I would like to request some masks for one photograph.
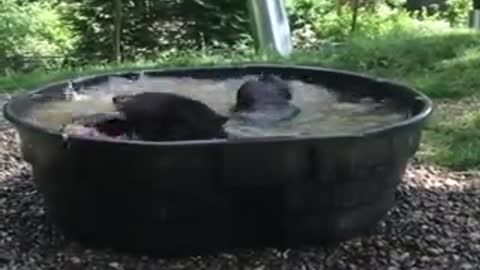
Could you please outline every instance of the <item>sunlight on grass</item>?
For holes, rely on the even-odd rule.
[[[480,127],[478,123],[480,119],[480,114],[476,114],[473,121],[477,122],[477,125],[464,124],[457,124],[453,121],[448,125],[434,127],[426,131],[426,137],[430,146],[433,150],[429,159],[437,164],[450,167],[454,169],[462,170],[474,168],[479,169],[480,167]]]
[[[432,121],[425,131],[424,147],[426,148],[423,157],[426,161],[430,161],[440,165],[449,167],[457,170],[476,169],[480,169],[480,104],[478,98],[471,100],[455,104],[446,104],[439,106],[438,113],[434,116]]]

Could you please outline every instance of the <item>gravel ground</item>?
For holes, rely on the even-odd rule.
[[[6,102],[7,102],[10,97],[9,95],[1,94],[0,95],[0,131],[10,128],[10,126],[9,122],[4,119],[3,112],[3,107]]]
[[[21,160],[18,151],[18,142],[13,130],[0,132],[0,269],[159,269],[253,269],[257,270],[272,269],[383,269],[387,270],[406,269],[480,269],[480,189],[474,187],[480,178],[472,174],[449,172],[438,168],[415,164],[411,165],[398,192],[399,203],[379,225],[375,235],[350,241],[335,247],[297,250],[280,251],[272,249],[238,251],[227,253],[220,253],[204,257],[192,257],[180,259],[160,259],[126,256],[107,251],[88,250],[64,240],[48,223],[42,205],[42,200],[32,184],[29,167]]]

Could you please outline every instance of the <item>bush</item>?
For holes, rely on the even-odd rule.
[[[74,39],[71,31],[68,26],[62,22],[60,12],[53,4],[42,1],[19,5],[17,1],[11,0],[0,0],[0,58],[4,61],[0,63],[1,73],[12,69],[17,70],[32,69],[38,66],[44,66],[53,61],[48,61],[49,57],[55,56],[49,59],[57,59],[58,56],[61,62],[72,48],[74,43]],[[24,66],[27,58],[40,58],[40,63]]]
[[[369,39],[380,38],[391,33],[423,33],[427,31],[436,32],[450,30],[452,25],[458,26],[465,22],[470,8],[469,0],[448,0],[446,4],[447,8],[435,13],[429,12],[425,9],[410,11],[405,8],[405,0],[378,0],[376,1],[360,1],[363,5],[359,6],[356,28],[354,35]],[[292,25],[295,46],[302,49],[318,47],[326,42],[342,42],[352,37],[352,25],[353,9],[351,4],[352,0],[335,1],[327,0],[288,0],[288,9]],[[337,5],[340,1],[344,5]]]
[[[192,49],[217,48],[241,51],[247,46],[252,47],[252,39],[248,26],[248,15],[246,9],[246,0],[163,0],[155,1],[133,0],[123,2],[122,54],[124,59],[130,61],[154,57],[165,52]],[[325,41],[343,41],[350,36],[352,16],[351,0],[334,1],[328,0],[286,0],[294,38],[294,45],[298,48],[309,48],[316,47]],[[100,63],[110,61],[112,53],[112,14],[111,1],[86,0],[71,6],[69,18],[81,39],[76,55],[79,60],[86,59]],[[402,6],[406,0],[382,0],[370,1],[362,0],[367,4],[360,7],[358,22],[358,33],[372,38],[403,27],[410,27],[415,21]],[[343,2],[347,3],[339,7],[336,2]]]
[[[288,8],[293,28],[294,39],[294,43],[297,47],[304,48],[316,47],[322,43],[331,41],[336,42],[343,41],[352,35],[352,25],[353,9],[351,4],[347,1],[342,5],[338,5],[339,1],[321,0],[290,0],[288,3]],[[403,8],[404,0],[393,0],[387,1],[379,0],[374,2],[369,1],[359,7],[355,34],[370,38],[377,38],[382,36],[391,32],[413,30],[419,26],[419,19],[424,20],[422,25],[431,23],[439,18],[428,16],[421,12],[412,13]],[[416,20],[412,15],[417,16]]]
[[[468,14],[469,12],[472,8],[472,0],[447,0],[446,3],[446,7],[445,11],[442,12],[442,16],[448,20],[453,26],[463,26],[467,23],[468,19]]]
[[[245,0],[132,0],[122,2],[122,17],[121,48],[123,59],[127,61],[138,61],[157,58],[187,50],[222,50],[227,54],[241,54],[252,49],[253,42],[248,27],[248,17]],[[14,67],[13,62],[23,63],[23,58],[53,55],[61,55],[60,62],[67,53],[71,61],[78,65],[91,64],[106,64],[110,62],[113,54],[112,37],[112,1],[94,0],[31,0],[27,1],[9,0],[0,0],[0,59],[8,59],[8,64],[0,63],[3,67],[25,70],[21,67]],[[359,11],[355,34],[371,39],[378,38],[392,32],[415,32],[423,29],[437,31],[448,26],[446,20],[454,26],[466,21],[470,0],[446,0],[446,8],[439,12],[426,15],[425,11],[409,12],[404,7],[406,0],[360,0],[361,4]],[[286,0],[287,7],[293,33],[293,41],[296,48],[306,49],[317,48],[327,42],[343,42],[351,38],[352,15],[352,0]],[[57,61],[44,61],[37,64],[48,66],[58,65]],[[28,2],[22,5],[16,4],[20,2]]]
[[[165,51],[195,49],[199,50],[207,46],[222,47],[226,45],[233,47],[248,33],[248,28],[246,5],[244,0],[132,0],[130,1],[122,1],[122,28],[121,47],[123,59],[130,61],[143,58],[153,58]],[[94,0],[85,0],[80,2],[70,3],[69,14],[67,18],[74,26],[81,40],[75,54],[79,61],[85,59],[99,63],[109,62],[112,57],[112,1]]]

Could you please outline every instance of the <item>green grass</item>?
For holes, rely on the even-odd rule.
[[[407,33],[396,33],[374,40],[357,37],[347,41],[341,48],[312,51],[300,51],[295,53],[288,59],[262,59],[255,55],[247,53],[243,55],[233,56],[224,56],[206,51],[202,52],[185,52],[181,55],[163,57],[157,61],[149,61],[123,64],[118,66],[113,65],[101,66],[89,66],[74,70],[65,70],[47,73],[39,71],[29,74],[15,74],[5,77],[0,77],[0,91],[12,91],[20,89],[29,89],[47,82],[100,72],[104,72],[178,66],[192,66],[234,63],[262,62],[279,63],[295,63],[330,67],[361,72],[394,79],[401,81],[416,87],[433,98],[461,98],[475,93],[480,86],[480,77],[474,69],[480,67],[480,35],[464,30],[446,31],[432,35]]]
[[[456,170],[461,170],[480,169],[480,110],[478,110],[480,103],[479,94],[453,102],[450,100],[444,100],[436,105],[435,112],[429,124],[424,133],[425,137],[423,146],[418,156],[424,160],[430,162]]]
[[[427,144],[435,150],[425,159],[439,165],[448,167],[455,170],[459,170],[480,169],[480,128],[478,125],[472,126],[468,125],[462,126],[452,124],[445,127],[433,127],[426,131]],[[479,122],[480,115],[476,114],[474,122]]]
[[[480,106],[475,97],[480,96],[480,34],[462,30],[456,31],[444,31],[432,34],[418,33],[396,33],[374,40],[357,37],[352,38],[339,48],[296,52],[288,59],[261,59],[257,56],[248,53],[241,56],[226,56],[205,52],[189,52],[182,55],[149,62],[126,63],[119,66],[91,66],[76,70],[67,70],[47,73],[43,72],[35,72],[31,74],[16,74],[6,77],[0,77],[0,92],[10,92],[20,89],[29,89],[45,83],[93,73],[177,66],[197,66],[232,63],[264,62],[277,63],[292,63],[314,65],[350,70],[393,79],[411,85],[434,99],[434,103],[441,103],[434,113],[434,118],[425,130],[422,150],[419,154],[425,161],[459,170],[480,169],[480,111],[476,110]]]
[[[16,91],[29,90],[49,82],[64,80],[86,75],[126,71],[131,71],[147,69],[174,67],[201,66],[209,66],[219,64],[238,63],[255,61],[258,59],[253,55],[248,54],[241,56],[227,57],[211,54],[195,52],[189,52],[182,55],[161,59],[163,61],[141,61],[133,63],[123,63],[119,65],[93,65],[69,70],[49,71],[51,72],[41,71],[37,71],[26,74],[13,74],[8,76],[0,77],[0,93],[11,93]]]

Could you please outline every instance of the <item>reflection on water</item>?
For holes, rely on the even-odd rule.
[[[342,101],[336,94],[320,86],[314,85],[299,81],[290,81],[293,91],[293,98],[292,102],[301,108],[301,113],[291,121],[280,122],[274,126],[261,126],[235,120],[231,120],[224,125],[228,133],[235,137],[286,136],[344,134],[361,132],[373,127],[377,127],[406,118],[406,112],[395,110],[393,106],[389,106],[389,101],[378,101],[368,98],[359,99],[354,101]],[[70,101],[57,101],[40,104],[33,109],[30,115],[30,120],[52,128],[60,128],[74,117],[96,113],[109,112],[115,111],[111,99],[114,95],[150,91],[173,92],[191,97],[202,101],[221,114],[228,115],[235,101],[236,90],[250,77],[222,80],[194,79],[190,78],[152,77],[142,76],[139,80],[133,81],[119,77],[111,77],[108,82],[80,90],[80,94],[72,95]]]

